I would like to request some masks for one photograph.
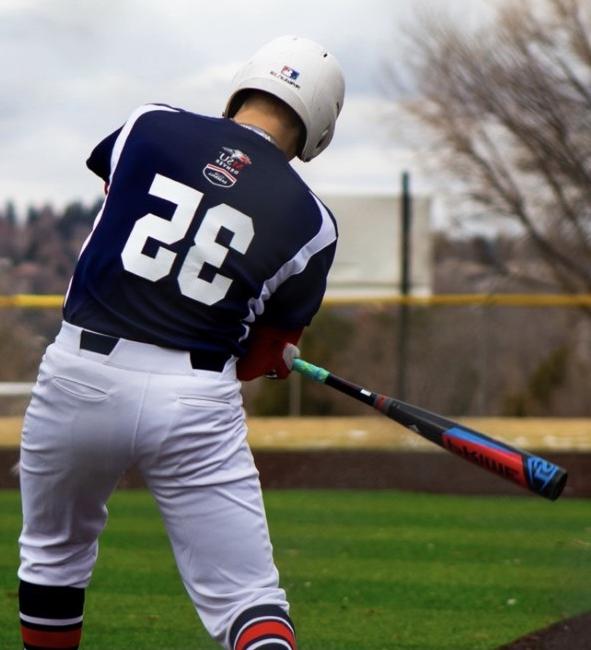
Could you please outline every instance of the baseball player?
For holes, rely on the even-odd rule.
[[[24,423],[21,450],[22,529],[19,598],[22,635],[25,649],[78,649],[81,637],[84,596],[97,556],[97,539],[107,520],[106,502],[126,469],[137,466],[158,503],[185,588],[209,634],[228,650],[296,650],[295,632],[273,560],[258,475],[248,443],[239,382],[264,375],[286,378],[302,332],[320,306],[338,235],[333,217],[288,164],[294,156],[309,162],[330,144],[344,97],[343,73],[332,54],[308,39],[289,36],[268,43],[237,73],[223,118],[206,117],[163,104],[143,105],[122,126],[95,147],[86,165],[106,183],[106,198],[82,251],[66,296],[62,328],[45,353]]]

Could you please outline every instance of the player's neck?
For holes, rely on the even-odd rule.
[[[259,127],[252,124],[248,124],[246,123],[240,122],[240,125],[258,134],[262,137],[276,146],[278,145],[275,139],[266,131]]]
[[[292,131],[275,115],[263,112],[257,108],[245,106],[239,110],[233,119],[238,123],[248,126],[254,127],[263,131],[271,138],[271,140],[286,156],[290,161],[295,155],[295,145]]]

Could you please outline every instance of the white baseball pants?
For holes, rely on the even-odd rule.
[[[245,609],[261,603],[275,604],[287,611],[286,595],[278,585],[258,476],[246,438],[246,426],[234,361],[230,359],[222,372],[193,370],[187,353],[121,339],[109,355],[79,349],[81,329],[65,322],[55,341],[46,351],[25,419],[21,447],[21,485],[23,513],[19,578],[39,585],[87,587],[98,552],[97,538],[107,521],[107,501],[125,470],[137,465],[156,500],[165,523],[182,580],[208,632],[227,648],[227,634],[232,621]]]

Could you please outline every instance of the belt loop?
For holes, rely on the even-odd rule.
[[[106,335],[96,333],[86,330],[82,330],[80,334],[80,349],[86,350],[105,355],[109,355],[113,350],[119,341],[118,338]]]
[[[194,350],[189,353],[192,368],[198,370],[205,370],[217,372],[222,372],[229,358],[227,354],[219,351],[203,350],[198,351]]]

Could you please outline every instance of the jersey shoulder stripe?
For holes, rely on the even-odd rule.
[[[140,117],[147,113],[155,111],[176,112],[181,112],[177,109],[163,104],[147,104],[141,106],[133,112],[122,128],[114,144],[111,156],[110,173],[110,181],[111,183],[125,144],[133,128]]]
[[[251,299],[249,303],[249,314],[245,319],[245,323],[251,323],[264,312],[266,302],[281,285],[291,277],[300,273],[305,269],[312,257],[335,242],[338,236],[335,220],[330,212],[317,198],[314,194],[310,192],[316,203],[321,217],[321,225],[316,235],[297,251],[295,255],[279,268],[275,274],[264,282],[259,296]]]
[[[310,193],[314,199],[320,211],[324,218],[328,217],[331,220],[335,230],[335,239],[338,238],[338,227],[337,222],[333,214],[328,208],[319,198],[315,193],[308,188]]]

